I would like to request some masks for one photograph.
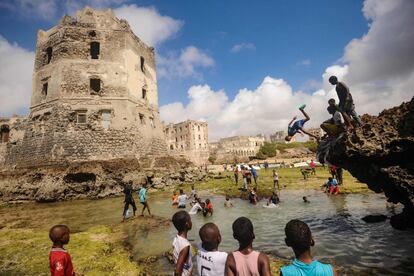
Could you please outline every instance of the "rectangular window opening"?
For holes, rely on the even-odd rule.
[[[86,110],[81,110],[83,111],[77,111],[77,124],[86,124],[87,122],[87,117]]]
[[[47,60],[46,61],[48,65],[51,61],[53,52],[53,51],[52,47],[48,47],[46,50],[46,58]]]
[[[43,96],[47,96],[48,90],[48,83],[46,82],[47,83],[43,83],[42,88],[42,94]]]
[[[101,83],[100,79],[92,78],[90,80],[90,87],[92,91],[92,92],[97,93],[99,93],[101,89]]]
[[[142,99],[147,99],[147,90],[143,88],[142,89]]]
[[[139,114],[140,123],[143,125],[145,125],[145,119],[143,114]]]
[[[99,59],[100,49],[100,43],[98,42],[91,42],[90,47],[90,55],[92,59]]]
[[[144,57],[141,56],[140,59],[140,67],[142,72],[145,73],[145,61]]]

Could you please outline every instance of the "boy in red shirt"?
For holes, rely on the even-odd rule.
[[[211,217],[213,214],[213,206],[210,200],[208,199],[206,199],[205,203],[205,207],[203,211],[203,215],[206,216],[207,216],[209,213]]]
[[[66,225],[56,225],[51,228],[49,232],[49,236],[53,243],[52,249],[49,254],[49,260],[51,275],[54,276],[73,276],[75,275],[70,255],[63,247],[66,244],[68,244],[70,231]]]

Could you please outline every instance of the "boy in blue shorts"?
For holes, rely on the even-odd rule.
[[[144,216],[144,212],[146,208],[148,212],[151,217],[151,214],[150,209],[148,204],[146,195],[147,189],[147,180],[144,185],[142,187],[139,192],[139,196],[140,202],[143,206],[142,213],[141,211],[141,216]]]
[[[292,247],[295,254],[295,258],[290,265],[281,267],[280,271],[280,275],[287,276],[330,276],[337,275],[333,266],[329,264],[325,264],[318,261],[312,257],[310,247],[315,245],[315,243],[312,237],[311,231],[307,224],[299,220],[295,219],[288,222],[285,228],[285,232],[286,236],[285,241],[287,246]]]
[[[296,133],[304,133],[308,135],[309,136],[314,137],[317,141],[320,138],[308,132],[303,128],[306,122],[310,120],[310,118],[308,114],[304,111],[305,106],[307,105],[303,105],[299,107],[299,109],[302,113],[304,115],[305,119],[303,119],[295,121],[297,119],[296,115],[289,123],[288,128],[288,134],[285,138],[285,140],[289,142],[293,137]]]

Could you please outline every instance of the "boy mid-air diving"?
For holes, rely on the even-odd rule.
[[[306,122],[310,120],[310,118],[308,114],[304,111],[305,106],[307,105],[303,105],[299,107],[299,109],[302,113],[304,115],[305,119],[303,119],[295,121],[297,119],[296,115],[289,123],[288,128],[288,134],[285,138],[285,140],[289,142],[293,137],[296,133],[303,133],[315,138],[317,141],[320,138],[308,132],[303,128]]]

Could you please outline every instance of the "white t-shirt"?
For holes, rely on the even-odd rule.
[[[219,276],[223,275],[224,276],[226,259],[228,254],[226,252],[214,251],[208,251],[204,250],[200,244],[198,248],[197,257],[197,268],[199,276]]]
[[[344,119],[342,115],[339,111],[336,111],[333,115],[333,120],[335,125],[340,125],[344,124]]]
[[[181,194],[183,195],[178,196],[178,206],[184,206],[186,205],[187,195],[185,194]]]
[[[202,210],[202,208],[198,202],[191,208],[191,210],[189,212],[190,215],[194,215],[197,214],[198,210]]]
[[[182,250],[187,247],[190,246],[189,254],[183,268],[182,276],[185,276],[190,275],[193,267],[192,260],[192,253],[191,246],[190,242],[186,239],[178,235],[177,234],[173,241],[173,251],[174,263],[176,264],[178,260],[179,255],[181,251]]]

